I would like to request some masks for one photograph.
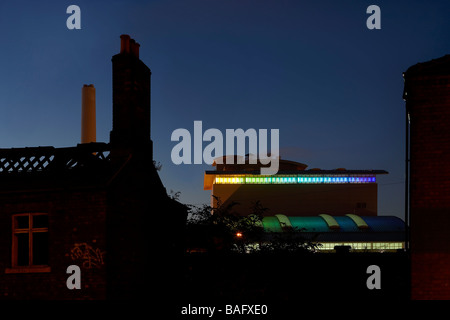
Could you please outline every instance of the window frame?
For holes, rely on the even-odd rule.
[[[5,273],[19,273],[42,272],[50,272],[51,270],[48,264],[41,264],[37,265],[33,264],[33,234],[40,233],[49,232],[48,222],[46,227],[33,227],[33,221],[35,216],[40,216],[44,215],[48,217],[48,213],[38,212],[28,212],[26,213],[20,213],[12,214],[12,226],[11,231],[12,233],[11,268],[6,268]],[[18,249],[18,239],[17,234],[28,234],[28,265],[23,265],[25,266],[18,265]],[[24,228],[19,228],[17,224],[17,217],[24,217],[28,217],[28,227]]]

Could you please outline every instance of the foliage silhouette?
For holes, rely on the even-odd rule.
[[[187,224],[187,248],[189,252],[198,251],[206,251],[210,253],[266,254],[271,253],[281,254],[288,253],[304,254],[316,252],[319,245],[303,237],[300,229],[281,225],[283,232],[274,232],[268,231],[263,228],[263,218],[268,209],[263,206],[259,200],[252,204],[252,213],[247,216],[242,216],[235,213],[232,209],[239,203],[235,202],[224,205],[218,197],[214,196],[217,206],[213,208],[207,205],[199,206],[190,206]]]

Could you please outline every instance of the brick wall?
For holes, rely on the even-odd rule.
[[[440,300],[450,300],[450,279],[449,274],[450,254],[444,253],[423,253],[415,252],[412,256],[412,280],[411,287],[412,293],[411,298],[414,300],[431,300],[435,299]]]
[[[105,298],[106,283],[104,258],[106,254],[105,231],[106,202],[106,193],[98,190],[89,190],[87,191],[73,191],[30,192],[26,194],[1,194],[0,199],[0,251],[0,299],[101,299]],[[12,224],[12,214],[35,212],[47,213],[49,218],[49,265],[52,271],[43,273],[6,273],[7,269],[11,268]],[[78,265],[81,270],[81,290],[69,290],[66,285],[66,280],[70,275],[65,272],[69,265]]]
[[[405,77],[406,105],[410,115],[410,199],[411,251],[412,255],[411,266],[411,286],[413,299],[446,299],[450,298],[450,243],[450,167],[450,74],[444,75],[428,73],[426,69],[427,65],[421,65],[419,72],[407,72]]]

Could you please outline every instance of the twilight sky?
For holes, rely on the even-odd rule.
[[[280,157],[308,164],[309,168],[381,169],[389,171],[389,175],[379,177],[379,215],[393,215],[404,218],[404,146],[405,134],[402,72],[412,65],[450,54],[450,1],[372,1],[226,0],[82,1],[0,1],[0,148],[43,146],[49,145],[57,147],[74,146],[80,142],[81,90],[83,84],[94,84],[96,88],[97,110],[97,142],[108,142],[112,123],[112,72],[111,57],[120,51],[120,34],[128,34],[141,44],[139,57],[152,69],[152,136],[155,159],[163,165],[160,175],[167,189],[181,192],[180,202],[194,204],[210,203],[210,191],[203,191],[203,172],[213,168],[207,165],[173,165],[170,154],[176,143],[171,141],[171,133],[178,128],[187,128],[192,134],[194,120],[203,121],[203,129],[216,128],[225,133],[225,129],[280,129]],[[381,30],[370,30],[366,28],[367,6],[375,4],[381,8]],[[81,8],[81,30],[70,30],[66,28],[67,8],[72,3]]]

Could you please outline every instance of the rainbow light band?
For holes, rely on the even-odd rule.
[[[226,176],[216,176],[214,183],[217,184],[342,184],[351,183],[353,184],[376,183],[376,179],[375,176],[305,176],[300,175],[288,176],[248,176],[250,175],[242,176],[232,176],[228,175]]]

